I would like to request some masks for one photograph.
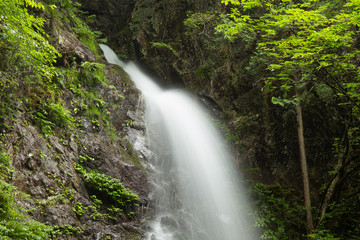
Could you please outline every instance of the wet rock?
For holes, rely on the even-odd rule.
[[[33,158],[32,157],[28,157],[26,161],[25,166],[30,170],[34,170],[37,166],[38,165],[37,161]]]
[[[177,230],[178,229],[178,225],[176,221],[172,218],[167,216],[163,217],[162,217],[160,221],[161,226],[171,232],[173,232]]]
[[[146,141],[146,137],[144,131],[135,129],[130,127],[127,127],[126,130],[127,133],[126,138],[132,145],[135,151],[139,153],[142,158],[150,159],[152,156],[152,152],[149,148]]]
[[[94,62],[96,59],[94,54],[86,45],[82,43],[76,38],[75,34],[70,32],[70,31],[63,29],[59,29],[61,30],[55,31],[56,37],[58,40],[57,44],[58,42],[60,52],[64,55],[72,55],[82,60],[83,61],[87,61]]]
[[[70,206],[63,204],[65,205],[46,206],[43,213],[46,218],[46,223],[52,225],[66,225],[64,224],[77,225],[78,223],[77,218],[75,214]]]
[[[128,25],[130,19],[135,7],[137,0],[106,0],[98,1],[76,0],[82,4],[81,9],[96,15],[96,20],[92,24],[93,29],[103,32],[103,36],[106,36],[109,41],[108,42],[116,46],[121,49],[124,54],[129,57],[134,55],[134,47],[127,43],[132,40],[131,31]]]
[[[174,233],[173,239],[176,240],[185,240],[189,239],[187,236],[181,233],[176,233],[175,235]]]
[[[134,128],[140,130],[144,130],[146,127],[144,123],[144,110],[139,107],[140,108],[136,110],[138,111],[128,111],[127,114],[132,120],[133,126]],[[140,103],[141,105],[143,104],[141,103]]]
[[[102,236],[107,236],[113,239],[119,239],[121,233],[132,232],[131,234],[138,236],[142,234],[141,227],[132,222],[127,225],[113,225],[113,222],[94,222],[87,216],[77,217],[72,208],[76,202],[82,202],[84,209],[92,204],[88,192],[80,175],[75,171],[74,166],[78,161],[79,155],[88,155],[94,158],[87,166],[100,172],[119,179],[129,188],[140,196],[139,209],[135,211],[140,218],[147,212],[142,210],[147,205],[149,193],[149,186],[146,172],[139,161],[139,157],[135,151],[125,150],[121,145],[121,139],[115,141],[104,134],[84,131],[78,132],[78,138],[70,134],[63,135],[61,140],[55,136],[43,137],[38,128],[18,120],[15,124],[13,132],[7,143],[9,151],[13,156],[12,165],[15,169],[12,183],[20,190],[30,195],[31,200],[19,199],[19,204],[27,209],[34,209],[30,215],[36,219],[51,225],[64,225],[81,226],[88,225],[89,231],[82,233],[90,238],[97,232],[103,232]],[[117,221],[130,221],[125,218]]]

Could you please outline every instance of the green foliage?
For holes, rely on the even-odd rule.
[[[86,86],[91,87],[89,88],[94,87],[100,84],[104,84],[105,85],[107,84],[107,80],[105,72],[105,65],[100,63],[90,62],[85,62],[81,64],[81,67],[85,70],[81,72],[83,75],[82,80],[86,82],[82,83]]]
[[[86,12],[79,11],[80,4],[71,0],[47,0],[49,6],[47,9],[48,12],[51,13],[52,17],[56,19],[61,19],[61,21],[70,25],[72,29],[76,34],[81,42],[88,46],[90,50],[94,53],[97,58],[101,56],[99,52],[98,42],[106,42],[106,39],[98,39],[102,32],[92,30],[87,23],[91,21],[94,16],[88,16]]]
[[[271,90],[279,94],[275,103],[286,104],[280,99],[288,99],[290,103],[296,104],[304,100],[309,90],[313,90],[312,86],[316,81],[318,93],[320,86],[326,87],[326,91],[330,94],[329,87],[337,91],[332,94],[343,94],[342,100],[347,102],[351,99],[358,99],[359,93],[342,87],[340,82],[344,81],[345,86],[349,84],[356,84],[354,77],[359,80],[358,67],[356,59],[360,51],[355,47],[357,36],[358,13],[359,3],[351,0],[347,1],[342,11],[332,12],[330,8],[331,4],[324,4],[318,0],[306,0],[295,3],[288,1],[269,2],[257,0],[243,0],[239,1],[233,0],[223,0],[224,5],[230,4],[234,6],[229,15],[225,17],[223,24],[218,25],[217,31],[223,33],[225,37],[231,40],[255,34],[257,43],[257,53],[267,61],[268,76],[267,82],[273,82]],[[295,98],[295,89],[302,93],[303,99]],[[297,74],[299,79],[294,78]]]
[[[286,0],[274,1],[252,0],[222,0],[229,14],[222,15],[223,23],[217,26],[216,31],[223,34],[224,38],[232,42],[237,41],[248,43],[253,47],[254,53],[247,68],[252,71],[257,70],[256,63],[261,62],[265,67],[257,80],[264,80],[264,93],[271,99],[272,103],[285,107],[301,104],[304,108],[304,125],[308,126],[315,120],[320,120],[338,126],[343,130],[334,130],[336,150],[332,153],[328,153],[330,157],[329,162],[337,158],[339,166],[330,173],[343,179],[337,184],[335,192],[329,192],[332,200],[338,204],[345,201],[349,213],[358,212],[358,208],[346,201],[347,197],[358,195],[358,182],[353,179],[358,179],[358,157],[349,157],[359,155],[360,132],[358,128],[360,121],[360,87],[359,38],[360,1],[354,0],[338,1],[306,0],[292,1]],[[354,219],[360,218],[355,214],[347,222],[341,213],[331,209],[332,220],[317,230],[312,237],[320,239],[356,239],[358,222]],[[331,119],[322,119],[315,116],[305,115],[307,110],[319,109],[325,106],[330,111]],[[298,239],[279,235],[281,229],[271,226],[271,230],[278,234],[272,237],[272,232],[265,236],[280,239]],[[314,136],[305,130],[305,141],[311,143],[310,137]],[[260,225],[272,225],[268,218],[264,218]],[[308,155],[313,156],[314,146],[309,146],[313,148]],[[315,126],[310,130],[318,130]]]
[[[327,103],[329,103],[333,101],[335,96],[334,92],[328,85],[321,83],[317,83],[319,84],[315,84],[315,90],[320,99]]]
[[[177,57],[179,57],[179,53],[173,49],[174,48],[170,45],[165,43],[154,42],[151,42],[152,45],[156,47],[163,47],[168,49]]]
[[[208,78],[208,75],[211,71],[211,67],[210,67],[206,65],[200,65],[195,71],[195,75],[196,77],[201,79],[202,78]]]
[[[75,197],[73,193],[75,191],[71,188],[66,186],[61,179],[57,177],[53,174],[49,172],[48,171],[48,175],[52,177],[58,184],[60,189],[61,189],[62,193],[61,192],[60,199],[61,199],[63,203],[67,203],[73,201]]]
[[[67,237],[71,236],[74,237],[78,237],[82,235],[84,231],[84,229],[80,227],[76,227],[71,225],[66,224],[68,225],[58,225],[52,226],[51,233],[50,232],[51,238],[52,239],[56,239],[59,237]]]
[[[256,207],[255,218],[255,226],[260,228],[262,232],[261,239],[268,239],[280,240],[291,239],[302,239],[301,233],[304,226],[303,218],[304,208],[301,203],[297,203],[297,197],[293,189],[279,184],[267,185],[260,183],[256,183],[251,189],[254,194]],[[356,195],[350,195],[347,199],[337,203],[332,203],[321,225],[309,236],[316,240],[329,240],[352,239],[359,239],[359,229],[356,227],[359,223],[359,201]]]
[[[61,73],[66,80],[65,87],[71,91],[75,96],[72,102],[74,115],[82,115],[86,117],[91,121],[94,131],[99,131],[104,128],[106,130],[106,134],[113,139],[116,139],[115,129],[110,120],[110,112],[106,110],[107,104],[99,95],[98,87],[102,86],[113,90],[114,86],[108,84],[108,79],[106,78],[105,65],[98,63],[83,62],[80,68],[73,67],[75,68],[63,70]],[[82,124],[77,124],[78,128],[82,128]]]
[[[351,188],[355,188],[355,192],[358,188],[359,181],[352,186],[348,186],[347,192],[343,198],[339,201],[333,201],[330,205],[328,210],[321,224],[315,233],[319,239],[325,239],[333,237],[335,239],[349,239],[360,240],[360,229],[357,227],[360,223],[360,202],[359,193],[355,194],[352,194]]]
[[[47,35],[46,30],[55,30],[63,24],[72,27],[80,39],[94,52],[98,52],[98,37],[101,33],[91,31],[85,21],[78,17],[82,13],[75,7],[79,6],[71,0],[0,0],[0,130],[2,135],[12,131],[12,122],[18,110],[27,118],[23,120],[28,125],[29,118],[39,127],[42,133],[46,136],[65,131],[73,130],[76,114],[84,114],[97,121],[97,126],[106,128],[113,129],[106,110],[107,105],[105,101],[100,98],[97,90],[97,86],[114,87],[108,85],[104,64],[84,62],[80,65],[73,59],[69,60],[67,69],[55,65],[56,61],[61,55],[50,42],[54,40]],[[1,145],[0,158],[0,239],[47,239],[51,238],[81,235],[83,230],[69,225],[50,227],[36,221],[30,221],[31,217],[16,203],[20,194],[17,188],[6,182],[11,180],[12,174],[11,155],[4,151]],[[74,200],[74,194],[73,189],[65,186],[61,180],[49,173],[59,185],[60,193],[51,188],[46,189],[51,196],[45,200],[34,200],[41,204],[52,204],[60,202],[68,204]],[[76,111],[73,107],[74,116],[62,98],[74,97],[74,102],[80,103]],[[79,203],[74,203],[73,209],[80,217],[88,209]],[[44,153],[40,153],[41,160],[45,161],[47,157]],[[96,114],[91,117],[90,108],[95,108]],[[90,161],[93,159],[86,155],[84,161]]]
[[[0,73],[0,128],[3,132],[9,129],[9,127],[6,123],[8,119],[10,119],[13,115],[14,106],[15,102],[15,98],[11,93],[15,92],[17,88],[17,80],[12,78],[9,74]]]
[[[339,238],[334,237],[331,233],[328,232],[330,231],[322,230],[317,230],[312,234],[306,235],[309,237],[315,240],[342,240]]]
[[[8,167],[10,166],[10,155],[4,151],[0,152],[0,164],[1,168]]]
[[[82,14],[85,21],[84,21],[75,14],[71,15],[73,22],[74,26],[73,29],[75,32],[79,37],[80,41],[87,45],[92,52],[93,52],[99,59],[101,55],[99,52],[99,47],[98,42],[106,43],[106,39],[99,39],[101,32],[92,30],[86,22],[91,22],[94,17],[94,15],[86,16],[86,13],[80,11],[80,14]]]
[[[89,32],[78,34],[90,42],[96,42],[94,35],[86,23],[77,16],[78,12],[74,4],[71,0],[50,0],[43,4],[30,0],[16,1],[0,0],[0,7],[3,12],[1,24],[3,30],[0,36],[0,58],[5,60],[0,63],[1,92],[0,95],[0,119],[7,120],[13,111],[13,104],[16,102],[15,97],[20,93],[20,97],[18,101],[22,101],[26,106],[28,111],[34,116],[35,121],[45,136],[53,135],[55,127],[59,127],[63,129],[71,129],[74,125],[74,120],[70,112],[65,107],[63,102],[60,98],[60,88],[66,87],[66,81],[63,80],[64,74],[61,70],[52,66],[60,55],[50,43],[44,29],[45,19],[37,17],[29,13],[30,11],[35,13],[46,10],[52,13],[54,17],[59,16],[68,20],[78,32],[87,30]],[[84,91],[81,87],[81,85],[92,88],[100,84],[106,84],[104,65],[97,63],[90,63],[84,62],[80,71],[71,71],[77,75],[73,75],[77,80],[81,78],[84,82],[80,85],[77,83],[69,86],[76,94],[84,95]],[[56,5],[66,9],[57,9]],[[36,11],[31,11],[30,8],[36,8]],[[48,99],[44,104],[43,99]]]
[[[25,100],[22,95],[30,94],[33,85],[37,85],[41,88],[46,88],[48,83],[51,82],[56,74],[56,69],[53,65],[61,54],[48,42],[48,36],[44,30],[45,19],[36,16],[30,13],[43,13],[44,5],[36,1],[30,0],[0,0],[0,6],[1,16],[0,25],[1,29],[0,40],[0,89],[0,119],[5,121],[13,115],[14,109],[14,103]]]
[[[90,196],[92,202],[94,206],[98,209],[102,206],[103,202],[101,200],[96,197],[96,195],[91,195],[93,196]]]
[[[208,31],[212,30],[217,22],[217,17],[218,13],[216,12],[208,12],[210,11],[204,13],[194,12],[196,13],[190,12],[187,13],[187,17],[184,21],[184,25],[186,30],[185,34],[187,35],[198,34],[208,34]]]
[[[87,209],[89,213],[90,218],[96,221],[103,221],[108,217],[107,214],[104,214],[98,211],[98,208],[93,205],[91,205],[87,207]]]
[[[72,209],[78,216],[82,216],[86,214],[92,219],[96,221],[105,221],[106,219],[115,220],[116,220],[116,217],[120,217],[123,212],[123,210],[119,208],[113,207],[107,209],[108,213],[101,213],[100,210],[102,208],[103,204],[102,200],[98,199],[96,195],[92,195],[90,196],[92,204],[88,206],[83,206],[82,203],[78,203],[80,202],[75,203]],[[128,216],[130,216],[129,213]]]
[[[63,104],[64,103],[59,102],[55,103],[56,102],[49,102],[51,103],[44,102],[40,107],[41,109],[37,112],[36,113],[35,117],[37,125],[39,126],[42,132],[45,136],[53,135],[54,133],[54,127],[56,126],[60,127],[64,129],[72,129],[73,126],[74,128],[74,120],[69,110],[67,110]]]
[[[50,227],[47,226],[39,222],[35,221],[27,221],[16,219],[12,220],[6,220],[0,221],[0,236],[4,239],[9,240],[14,239],[18,239],[39,240],[48,238]]]
[[[73,118],[71,115],[70,111],[66,109],[64,105],[58,102],[57,103],[51,102],[52,103],[45,104],[45,109],[47,109],[48,118],[57,125],[64,128],[70,128],[72,125],[73,127]]]
[[[257,211],[255,214],[256,217],[255,222],[255,226],[260,228],[263,232],[261,236],[262,239],[284,240],[287,239],[299,239],[301,236],[299,229],[301,229],[303,224],[302,220],[303,207],[293,202],[294,194],[293,190],[287,186],[283,186],[279,184],[267,185],[261,183],[257,183],[251,188],[255,195]]]
[[[113,218],[120,216],[123,212],[124,211],[120,208],[114,207],[110,207],[112,208],[108,208],[107,210],[110,217],[115,217]]]
[[[78,202],[76,203],[75,203],[73,207],[72,206],[72,210],[79,216],[82,216],[84,214],[84,210],[82,204],[83,203]]]
[[[1,61],[0,70],[11,73],[14,77],[18,74],[34,74],[40,77],[51,78],[54,73],[54,69],[52,65],[60,54],[57,51],[47,40],[47,36],[43,28],[44,26],[45,20],[41,18],[38,18],[29,13],[26,7],[30,7],[42,10],[44,10],[44,5],[32,0],[19,0],[15,1],[11,0],[0,0],[0,6],[2,10],[2,17],[1,25],[2,33],[0,36],[0,57],[7,60],[5,61]]]
[[[91,121],[94,131],[98,131],[104,128],[108,136],[114,139],[116,138],[115,129],[110,120],[110,112],[106,110],[107,104],[99,95],[98,87],[106,87],[104,88],[114,89],[114,86],[108,84],[108,79],[106,78],[105,65],[99,63],[85,62],[78,68],[75,66],[71,69],[62,70],[60,74],[66,79],[65,87],[71,91],[75,96],[72,102],[74,115],[82,115],[86,117]],[[77,124],[78,128],[82,128],[82,124]]]
[[[227,60],[230,54],[227,43],[214,33],[214,29],[220,22],[219,12],[215,10],[210,10],[212,11],[200,12],[187,11],[187,17],[183,22],[185,29],[185,33],[186,44],[191,44],[185,47],[191,49],[191,54],[198,55],[198,57],[194,59],[189,59],[185,62],[192,64],[183,69],[180,73],[184,75],[195,73],[195,77],[199,79],[195,82],[199,82],[199,87],[203,87],[203,82],[200,80],[205,80],[205,81],[213,75],[217,67],[222,66],[224,60]]]
[[[13,172],[14,171],[11,166],[11,158],[10,154],[9,154],[5,151],[0,151],[0,176],[7,177],[11,177],[11,175]]]
[[[88,184],[89,188],[97,191],[101,194],[103,199],[105,197],[107,201],[113,202],[115,206],[125,211],[129,215],[133,215],[132,210],[137,204],[139,197],[129,189],[123,186],[123,185],[119,179],[113,178],[107,175],[99,173],[94,170],[86,171],[79,163],[75,167],[76,170],[80,172],[83,177],[85,182]],[[101,195],[96,195],[99,197]]]
[[[12,204],[11,204],[14,199],[14,196],[10,193],[15,190],[15,189],[16,188],[2,180],[2,176],[0,180],[1,195],[0,208],[0,218],[3,219],[7,218],[9,214],[10,215],[15,215],[14,210],[12,207]]]
[[[0,233],[1,239],[7,240],[14,239],[21,239],[37,240],[46,239],[49,234],[50,228],[44,224],[36,221],[29,221],[25,220],[25,214],[19,211],[19,207],[16,205],[16,197],[18,190],[13,186],[2,179],[2,176],[0,176]]]
[[[86,156],[79,155],[78,160],[79,158],[79,163],[82,164],[90,161],[94,161],[94,158],[90,157],[91,156],[85,155]]]
[[[130,127],[135,127],[135,123],[130,119],[129,119],[124,122],[126,123],[121,125],[125,127],[127,126]]]

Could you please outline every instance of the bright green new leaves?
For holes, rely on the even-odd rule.
[[[224,5],[228,5],[230,2],[230,4],[239,6],[241,5],[244,10],[249,10],[256,7],[262,7],[262,1],[256,0],[239,0],[241,1],[235,0],[222,0],[222,2]]]
[[[329,7],[333,2],[327,3],[317,0],[306,0],[295,3],[291,1],[285,1],[237,0],[223,0],[222,3],[232,5],[231,13],[223,16],[223,24],[219,25],[216,30],[224,34],[225,38],[232,40],[239,38],[249,42],[249,36],[255,36],[252,41],[257,41],[257,53],[268,63],[269,76],[267,81],[273,82],[271,90],[280,89],[291,100],[297,100],[287,95],[293,86],[306,87],[309,82],[320,81],[336,89],[338,93],[350,96],[346,86],[349,80],[359,80],[359,65],[357,60],[360,53],[356,46],[358,32],[357,28],[360,22],[360,1],[356,0],[347,1],[342,10],[335,12]],[[299,76],[298,81],[293,80],[295,73]],[[249,9],[253,11],[251,15],[247,13]],[[283,88],[284,84],[290,87]]]
[[[357,157],[344,157],[348,156],[359,156],[360,134],[359,128],[360,120],[360,32],[360,0],[332,0],[328,1],[322,0],[275,0],[224,0],[222,1],[230,10],[227,15],[222,15],[223,23],[217,26],[216,30],[223,34],[225,38],[253,46],[253,61],[264,63],[266,70],[262,74],[265,84],[264,89],[270,95],[272,103],[283,107],[297,105],[297,109],[309,103],[330,107],[342,112],[333,115],[338,124],[344,124],[344,129],[340,147],[334,150],[334,155],[345,156],[340,160],[343,169],[350,169],[344,175],[356,170],[350,167],[352,163],[356,167]],[[324,236],[331,235],[320,231],[321,225],[319,231],[311,237],[318,239],[338,239]],[[249,66],[255,65],[250,61]],[[276,239],[272,235],[269,239]],[[353,222],[358,222],[357,217]],[[327,194],[332,195],[331,190]],[[350,236],[343,239],[351,239]]]
[[[25,5],[27,7],[35,8],[43,10],[45,9],[44,6],[44,5],[33,0],[16,0],[12,2],[16,3],[18,5]]]
[[[223,33],[225,38],[231,41],[234,41],[237,37],[242,36],[240,37],[244,39],[248,36],[252,36],[255,31],[254,27],[253,26],[253,21],[249,15],[242,15],[237,17],[238,13],[238,12],[234,10],[229,16],[225,15],[221,15],[222,20],[223,24],[218,25],[216,28],[216,32],[219,33]]]
[[[94,189],[98,191],[102,194],[104,194],[103,197],[106,197],[115,204],[115,205],[128,213],[133,210],[139,200],[139,196],[124,186],[120,180],[98,172],[94,170],[87,171],[79,164],[75,165],[75,169],[81,173],[83,177],[85,182],[89,185],[89,187]]]
[[[45,19],[38,18],[28,12],[27,7],[44,10],[44,6],[41,4],[33,0],[0,0],[0,23],[2,31],[0,37],[0,57],[7,60],[2,62],[2,66],[0,66],[0,71],[10,72],[13,74],[19,73],[36,74],[50,78],[53,76],[53,70],[52,66],[59,54],[55,48],[46,40],[47,36],[44,30]]]

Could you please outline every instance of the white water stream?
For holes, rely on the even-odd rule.
[[[157,196],[156,206],[157,216],[152,225],[152,230],[148,232],[147,240],[256,240],[252,227],[252,221],[248,214],[250,210],[238,179],[239,175],[232,161],[232,157],[226,147],[225,142],[210,121],[207,113],[196,101],[192,96],[180,90],[163,90],[158,86],[133,63],[126,64],[119,60],[115,53],[108,46],[100,44],[108,63],[120,65],[124,69],[142,92],[147,106],[147,124],[151,139],[156,139],[152,145],[157,155],[155,166],[161,173],[154,184]]]

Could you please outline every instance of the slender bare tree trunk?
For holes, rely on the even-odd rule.
[[[304,198],[306,214],[306,226],[307,234],[311,234],[313,229],[313,225],[311,209],[310,190],[308,174],[306,155],[304,137],[303,132],[303,128],[302,109],[300,104],[296,105],[296,111],[298,127],[298,138],[299,142],[300,160],[301,164],[302,176],[304,191]]]
[[[304,130],[303,125],[302,108],[300,102],[296,105],[296,115],[298,126],[298,137],[300,157],[302,176],[304,192],[304,202],[306,214],[306,232],[307,234],[311,234],[313,230],[313,222],[311,210],[311,206],[310,189],[308,173],[306,154],[305,142],[304,139]],[[295,88],[296,96],[299,100],[300,96],[297,86],[300,79],[300,76],[296,73],[294,77],[295,83]],[[308,238],[311,239],[313,238]]]

